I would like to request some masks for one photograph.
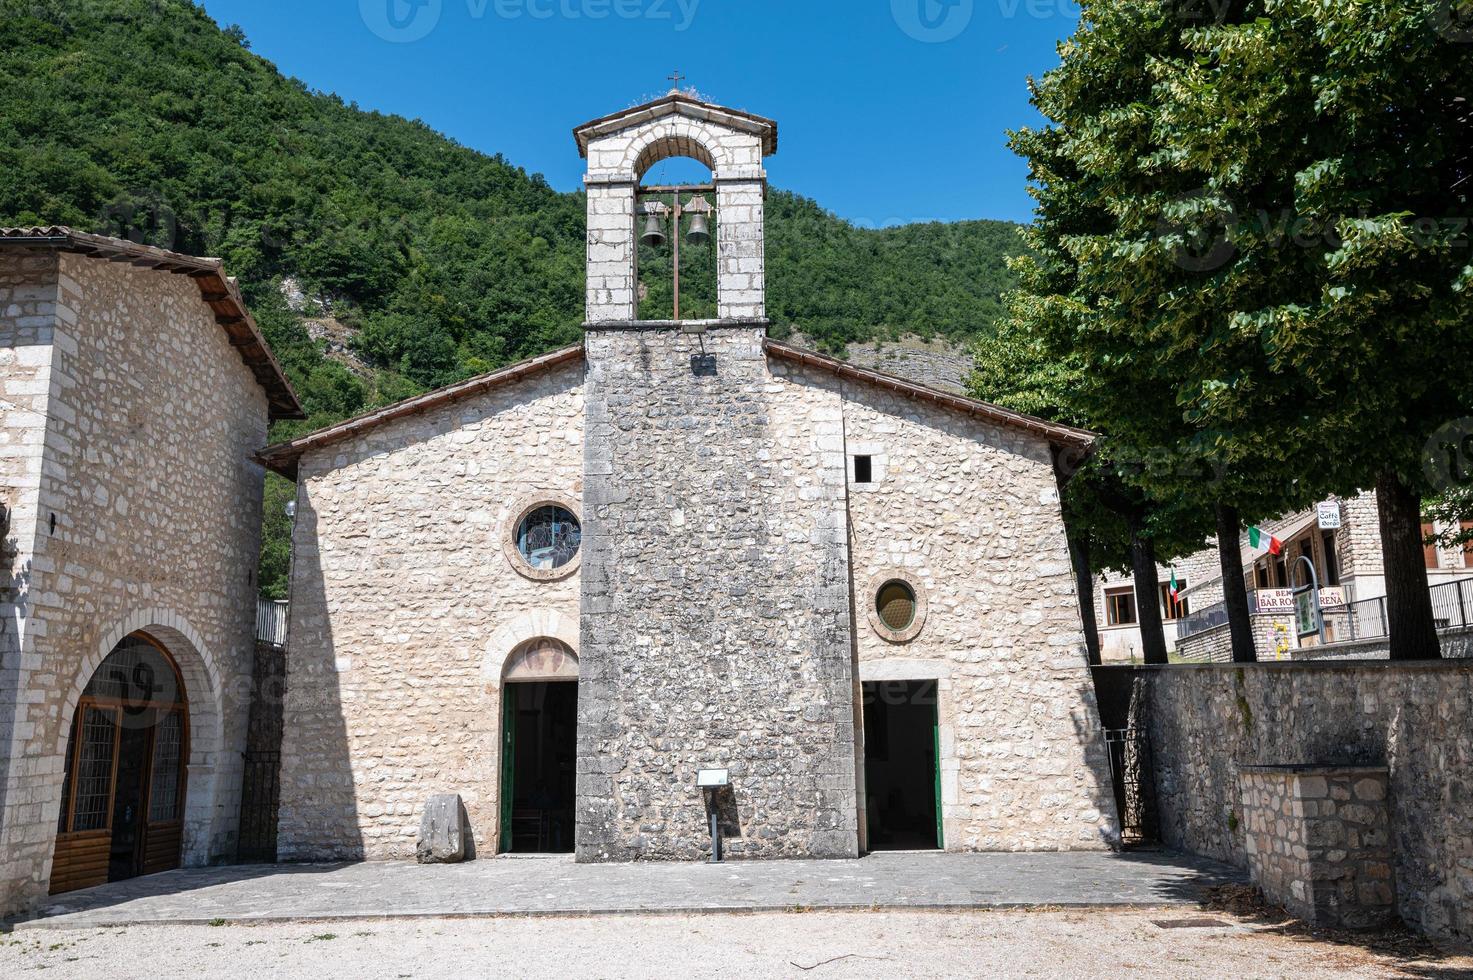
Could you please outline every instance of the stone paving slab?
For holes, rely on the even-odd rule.
[[[1167,906],[1195,904],[1205,886],[1245,880],[1237,870],[1206,860],[1162,852],[1120,854],[1075,852],[1011,854],[886,853],[855,860],[577,865],[569,858],[491,858],[458,865],[424,866],[403,862],[235,866],[175,871],[55,896],[29,919],[13,923],[15,928],[77,928],[165,923],[256,922],[434,917],[637,914],[778,911],[798,907],[818,909],[938,909]]]

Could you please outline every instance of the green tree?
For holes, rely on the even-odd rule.
[[[1352,64],[1360,85],[1397,68],[1389,50],[1366,58],[1378,17],[1399,20],[1382,3],[1330,9],[1297,2],[1200,4],[1171,0],[1087,3],[1081,29],[1062,50],[1062,63],[1035,88],[1035,103],[1053,125],[1014,134],[1014,146],[1030,160],[1040,205],[1017,318],[1052,357],[1068,351],[1090,365],[1070,394],[1097,426],[1168,461],[1139,471],[1153,496],[1194,498],[1214,507],[1236,658],[1252,658],[1238,539],[1239,510],[1256,519],[1373,481],[1381,491],[1388,569],[1394,569],[1395,652],[1428,651],[1423,632],[1406,609],[1417,596],[1432,622],[1420,556],[1408,562],[1405,534],[1419,523],[1412,482],[1428,426],[1447,419],[1448,399],[1434,407],[1416,402],[1438,383],[1397,386],[1409,346],[1426,359],[1438,345],[1468,346],[1450,337],[1468,254],[1412,240],[1405,210],[1416,202],[1404,173],[1383,196],[1379,218],[1349,218],[1353,201],[1384,189],[1365,187],[1358,161],[1332,158],[1356,144],[1356,126],[1337,131],[1342,103],[1325,97]],[[1423,138],[1446,155],[1447,192],[1465,171],[1467,142],[1454,145],[1444,117]],[[1428,93],[1451,81],[1448,62],[1462,59],[1444,46],[1421,79]],[[1404,326],[1388,335],[1376,329],[1391,309],[1397,301]],[[1366,172],[1388,177],[1380,148],[1367,148]],[[1388,129],[1368,110],[1358,116],[1360,128]],[[1418,270],[1404,287],[1396,281],[1403,266]],[[1465,377],[1466,357],[1443,381]],[[1333,45],[1314,40],[1325,29],[1339,37]],[[1322,205],[1332,172],[1339,189]],[[1368,262],[1376,279],[1362,278],[1357,269]],[[1450,262],[1427,261],[1439,247]],[[1447,87],[1427,102],[1448,102]]]

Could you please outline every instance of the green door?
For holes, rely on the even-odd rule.
[[[500,792],[500,840],[499,853],[509,853],[512,849],[512,826],[515,760],[515,734],[517,713],[517,684],[505,684],[503,688],[503,701]]]
[[[933,762],[936,830],[936,845],[939,850],[945,850],[943,827],[942,798],[940,772],[939,715],[939,703],[933,703],[931,710],[931,718],[933,738]]]

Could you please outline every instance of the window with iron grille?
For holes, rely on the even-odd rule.
[[[75,798],[71,831],[92,831],[106,828],[109,821],[112,775],[117,728],[115,710],[101,709],[88,705],[84,710],[80,730],[80,743],[77,764]]]
[[[885,583],[879,590],[876,601],[880,620],[887,628],[896,632],[902,632],[908,629],[914,621],[916,610],[916,599],[914,591],[907,583],[896,580]]]
[[[178,818],[179,786],[183,726],[180,712],[171,712],[160,717],[154,735],[154,746],[149,803],[149,820],[153,822],[171,821]]]

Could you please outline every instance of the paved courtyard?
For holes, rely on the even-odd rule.
[[[1386,949],[1345,942],[1327,942],[1232,916],[1179,908],[1024,911],[755,913],[751,914],[383,920],[346,923],[273,923],[219,926],[138,926],[121,929],[48,929],[0,935],[0,976],[46,978],[146,977],[150,980],[209,977],[264,978],[381,977],[392,978],[511,977],[686,978],[703,976],[824,978],[998,977],[1207,978],[1316,978],[1354,980],[1387,977],[1468,977],[1473,960],[1430,948]]]
[[[370,919],[390,917],[571,915],[869,909],[938,910],[1064,907],[1195,906],[1205,887],[1243,880],[1236,870],[1212,862],[1165,853],[936,854],[887,852],[852,861],[799,861],[577,865],[569,858],[495,858],[446,867],[384,862],[323,865],[263,865],[181,870],[59,895],[17,929],[123,926],[157,923],[191,924]]]

